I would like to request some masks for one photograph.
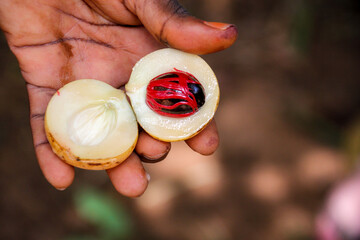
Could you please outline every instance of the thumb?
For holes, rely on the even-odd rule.
[[[186,10],[175,0],[147,0],[135,1],[128,1],[127,8],[135,14],[150,33],[161,42],[174,48],[197,54],[207,54],[225,49],[231,46],[237,38],[237,30],[235,26],[230,24],[202,21],[188,14]]]

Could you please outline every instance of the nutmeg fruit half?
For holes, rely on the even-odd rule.
[[[66,85],[57,91],[49,102],[45,116],[45,129],[48,140],[54,152],[64,161],[69,164],[80,168],[89,169],[106,169],[111,168],[119,164],[127,158],[133,150],[136,144],[138,136],[138,127],[136,119],[131,107],[128,102],[124,92],[109,85],[101,81],[90,79],[83,79],[74,81]]]
[[[174,141],[185,140],[192,137],[201,131],[213,118],[217,108],[220,94],[217,79],[209,65],[200,57],[196,55],[169,48],[165,48],[151,53],[139,60],[133,68],[129,82],[125,85],[126,93],[129,97],[138,122],[145,131],[155,138],[164,141]]]

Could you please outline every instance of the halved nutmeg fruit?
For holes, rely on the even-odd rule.
[[[47,137],[54,152],[64,161],[69,164],[80,168],[89,169],[106,169],[111,168],[119,164],[127,158],[133,150],[136,144],[138,136],[138,130],[136,118],[131,108],[123,91],[116,89],[109,85],[101,81],[89,79],[83,79],[71,82],[60,89],[53,96],[48,105],[45,116],[45,128]]]
[[[183,52],[178,50],[167,48],[150,53],[138,61],[134,67],[129,82],[125,85],[126,92],[129,97],[138,122],[144,130],[154,138],[165,141],[176,141],[188,139],[201,131],[210,121],[213,118],[219,102],[219,89],[216,77],[209,65],[200,57],[196,55]]]

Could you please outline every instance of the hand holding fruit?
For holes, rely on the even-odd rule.
[[[117,88],[126,84],[130,76],[131,70],[135,63],[146,54],[163,47],[162,43],[181,50],[197,54],[205,54],[227,48],[234,42],[237,32],[233,25],[206,23],[191,16],[175,1],[100,1],[58,1],[2,0],[0,4],[0,27],[4,31],[10,47],[17,58],[29,92],[31,123],[35,148],[41,169],[49,182],[58,189],[66,189],[74,179],[74,168],[59,159],[52,151],[46,137],[44,125],[44,114],[51,96],[64,85],[77,79],[99,79]],[[108,170],[109,177],[118,191],[127,196],[137,196],[144,192],[148,181],[139,157],[149,161],[158,159],[167,154],[171,144],[154,139],[144,132],[140,132],[135,151],[121,164],[114,168]],[[197,152],[204,154],[211,154],[217,148],[218,140],[215,123],[211,122],[202,132],[191,139],[187,140],[188,145]]]

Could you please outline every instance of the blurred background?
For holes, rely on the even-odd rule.
[[[63,192],[55,190],[47,183],[39,169],[33,149],[29,123],[28,101],[24,83],[15,58],[9,50],[2,34],[0,41],[0,239],[30,239],[89,240],[96,239],[195,240],[292,240],[321,239],[330,240],[353,239],[360,235],[360,180],[358,172],[360,149],[360,104],[359,1],[355,0],[221,0],[181,0],[182,4],[194,15],[205,20],[235,23],[239,31],[239,39],[230,49],[204,57],[217,75],[221,86],[221,101],[216,117],[221,139],[220,149],[213,156],[205,157],[190,151],[184,143],[175,143],[167,159],[161,163],[144,165],[152,177],[147,191],[141,198],[129,199],[121,196],[115,191],[104,172],[77,170],[74,184]]]

